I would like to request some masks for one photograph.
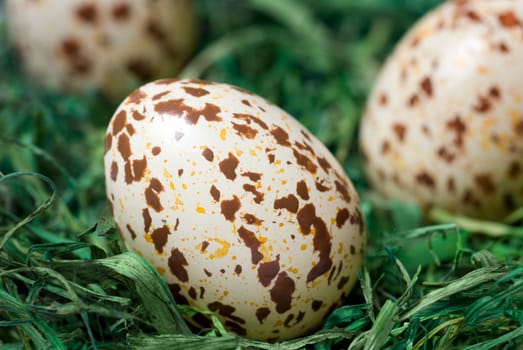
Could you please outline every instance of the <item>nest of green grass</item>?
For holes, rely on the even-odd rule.
[[[273,0],[223,1],[195,0],[201,26],[199,49],[183,71],[181,76],[226,82],[253,91],[287,110],[324,142],[343,165],[358,190],[368,229],[369,242],[365,265],[348,301],[329,315],[321,329],[304,337],[275,344],[245,339],[228,332],[214,315],[207,313],[213,324],[212,329],[196,330],[187,325],[182,316],[205,311],[175,304],[167,287],[154,268],[137,255],[124,250],[105,200],[103,164],[103,142],[105,128],[117,105],[95,92],[71,95],[43,91],[25,76],[8,41],[4,19],[0,12],[0,349],[239,349],[515,349],[523,347],[523,207],[503,222],[484,222],[434,209],[428,221],[417,206],[378,198],[367,185],[355,140],[359,119],[377,71],[400,37],[421,15],[440,2],[435,0],[409,1],[393,0],[351,1]]]

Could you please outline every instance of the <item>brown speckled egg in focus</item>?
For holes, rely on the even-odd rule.
[[[278,340],[296,337],[318,328],[329,313],[343,302],[356,282],[362,262],[366,239],[358,196],[352,184],[335,158],[314,136],[286,112],[258,96],[225,84],[187,80],[159,80],[142,86],[123,101],[110,122],[106,136],[105,170],[107,195],[112,207],[114,218],[126,246],[148,259],[164,277],[178,303],[191,305],[214,311],[228,329],[240,335],[257,339]]]
[[[168,76],[175,76],[188,58],[195,44],[195,19],[190,0],[38,0],[7,0],[5,4],[6,8],[6,16],[12,40],[21,57],[25,69],[31,78],[46,88],[67,91],[80,91],[93,88],[100,89],[119,100],[129,93],[134,81],[143,81]]]
[[[523,0],[470,0],[444,3],[425,16],[406,34],[384,66],[371,93],[361,127],[361,150],[366,160],[369,179],[376,190],[389,197],[418,203],[424,206],[434,205],[448,210],[486,219],[500,219],[519,206],[523,205]]]

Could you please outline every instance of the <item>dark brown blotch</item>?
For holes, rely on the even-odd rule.
[[[92,3],[86,3],[84,4],[83,4],[77,8],[76,13],[77,17],[82,21],[87,23],[92,24],[96,22],[98,18],[98,12],[96,6]]]
[[[274,209],[285,209],[292,213],[296,213],[298,209],[299,203],[297,197],[292,194],[288,194],[290,195],[280,198],[276,199],[274,202]]]
[[[182,282],[188,282],[189,278],[187,271],[185,267],[189,265],[183,253],[177,248],[176,248],[171,251],[171,254],[168,260],[168,265],[171,272],[176,278]]]
[[[152,233],[151,232],[151,237],[155,247],[155,250],[160,253],[163,253],[163,250],[170,234],[170,230],[169,230],[168,226],[164,225],[164,226],[154,229]]]
[[[262,263],[259,265],[257,273],[259,282],[265,287],[269,286],[271,282],[278,274],[280,270],[279,255],[278,255],[277,259],[273,261]]]
[[[230,152],[229,151],[228,157],[219,162],[219,166],[220,170],[225,177],[230,180],[234,180],[236,177],[236,169],[239,163],[238,159],[235,155]]]
[[[273,287],[270,291],[271,300],[276,304],[276,311],[281,314],[291,309],[292,301],[292,297],[295,290],[295,284],[294,280],[289,277],[285,271],[284,271],[279,274]]]
[[[309,194],[306,182],[304,181],[306,180],[299,180],[301,181],[297,182],[296,188],[296,192],[301,199],[305,200],[309,200]]]
[[[214,159],[214,153],[211,149],[206,147],[203,151],[202,154],[205,159],[210,162],[212,162]]]
[[[225,217],[225,219],[232,222],[235,220],[235,216],[236,212],[240,209],[241,205],[240,199],[235,195],[234,195],[232,199],[228,200],[222,200],[220,203],[221,210],[221,214]]]
[[[251,252],[251,262],[255,265],[263,259],[263,254],[259,250],[261,243],[253,232],[249,230],[242,226],[238,230],[239,237],[250,250]]]

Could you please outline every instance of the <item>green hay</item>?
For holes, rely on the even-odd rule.
[[[457,216],[435,208],[425,219],[418,206],[381,199],[368,188],[356,144],[357,128],[367,95],[385,58],[409,25],[440,1],[371,0],[367,1],[261,0],[195,0],[201,27],[199,49],[180,75],[186,77],[222,81],[246,88],[269,99],[291,113],[324,142],[344,166],[362,198],[361,208],[368,225],[369,241],[365,265],[360,274],[360,280],[347,302],[329,315],[320,329],[303,337],[276,344],[241,338],[228,332],[213,313],[175,304],[166,284],[146,261],[123,248],[106,203],[102,160],[105,128],[117,105],[94,91],[81,95],[69,95],[41,90],[25,77],[12,46],[8,43],[4,19],[0,11],[0,349],[309,349],[320,350],[347,349],[441,349],[523,349],[523,207],[498,223]],[[181,316],[204,312],[213,321],[213,329],[195,330]]]

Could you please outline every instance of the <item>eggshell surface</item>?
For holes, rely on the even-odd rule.
[[[385,64],[369,97],[367,108],[362,120],[360,132],[360,146],[367,164],[368,176],[373,187],[386,196],[420,204],[427,207],[433,205],[452,211],[486,219],[500,219],[523,204],[523,0],[470,0],[444,3],[422,18],[403,38]]]
[[[177,302],[207,309],[216,313],[227,328],[240,335],[256,339],[277,340],[295,337],[317,328],[332,309],[341,303],[356,282],[364,251],[366,237],[357,194],[342,168],[326,148],[290,115],[260,97],[226,84],[189,80],[159,80],[142,86],[125,99],[113,116],[107,131],[105,161],[107,194],[122,237],[128,247],[148,259],[166,279]]]
[[[175,75],[189,56],[194,45],[196,24],[191,4],[189,0],[46,0],[7,0],[5,4],[7,21],[12,40],[20,55],[25,69],[31,78],[46,88],[73,91],[97,88],[117,97],[119,101],[135,88],[129,88],[135,79],[146,80]]]

